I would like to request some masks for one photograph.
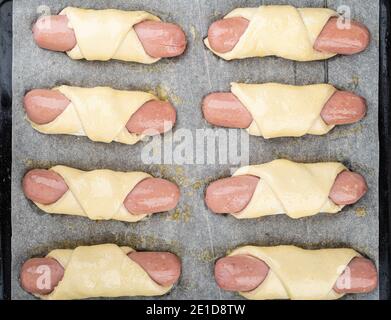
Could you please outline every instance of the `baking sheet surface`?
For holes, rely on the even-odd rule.
[[[231,249],[241,245],[252,244],[266,245],[293,244],[309,248],[332,247],[352,247],[378,262],[378,71],[378,11],[378,1],[332,0],[298,1],[255,1],[167,0],[103,1],[81,0],[70,1],[26,0],[14,0],[13,119],[12,218],[13,235],[12,240],[12,299],[33,299],[19,287],[18,274],[22,262],[32,256],[41,256],[55,248],[70,248],[80,245],[114,242],[141,250],[171,251],[182,257],[183,271],[179,284],[167,295],[160,299],[240,299],[239,295],[218,290],[213,278],[213,267],[215,259],[224,255]],[[200,107],[203,95],[215,91],[227,91],[232,81],[253,83],[276,82],[301,85],[328,81],[342,89],[353,90],[367,99],[369,110],[368,115],[361,123],[336,128],[326,136],[267,140],[250,136],[250,164],[258,164],[282,157],[297,161],[340,161],[352,169],[365,175],[370,189],[364,199],[335,216],[322,215],[300,220],[291,220],[283,215],[254,220],[238,221],[231,217],[214,216],[206,208],[203,201],[204,189],[208,182],[229,175],[238,163],[218,164],[143,164],[140,155],[148,143],[142,142],[134,146],[94,143],[83,137],[65,136],[47,136],[34,131],[25,118],[22,101],[25,93],[34,88],[53,87],[60,84],[91,87],[105,85],[120,89],[152,90],[163,98],[167,98],[177,107],[178,121],[174,131],[189,129],[195,134],[197,129],[211,128],[202,118]],[[204,47],[202,40],[206,36],[208,27],[212,22],[237,7],[290,3],[296,6],[328,7],[336,9],[341,5],[349,6],[353,17],[369,26],[373,38],[370,49],[362,54],[350,57],[338,57],[326,62],[297,63],[276,58],[252,59],[229,62],[219,59]],[[161,61],[151,66],[116,61],[104,62],[71,61],[65,54],[40,50],[32,41],[31,26],[42,11],[49,8],[54,15],[68,5],[93,8],[141,9],[156,14],[164,20],[177,23],[184,28],[188,38],[188,49],[183,57]],[[107,221],[96,222],[77,217],[44,214],[23,196],[20,181],[27,170],[38,167],[47,168],[56,164],[61,164],[88,170],[103,168],[126,171],[140,170],[175,181],[181,188],[182,196],[178,209],[166,214],[160,214],[136,224]],[[378,291],[370,294],[350,296],[346,299],[378,299]]]

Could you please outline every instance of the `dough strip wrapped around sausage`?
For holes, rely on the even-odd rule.
[[[269,266],[269,271],[267,276],[260,286],[249,292],[240,292],[239,294],[248,299],[254,300],[277,299],[306,300],[331,300],[340,298],[345,294],[338,294],[333,289],[335,283],[339,277],[344,271],[352,259],[361,255],[352,249],[333,249],[307,250],[293,246],[260,247],[252,246],[245,246],[235,250],[228,256],[243,255],[250,255],[263,261]]]
[[[60,15],[66,15],[69,21],[69,27],[74,30],[77,42],[77,44],[72,50],[67,52],[68,56],[73,59],[80,59],[105,61],[114,59],[131,62],[137,62],[147,64],[151,64],[156,62],[161,59],[149,56],[145,51],[134,29],[134,25],[145,20],[160,21],[159,18],[145,11],[124,11],[112,9],[98,10],[76,8],[74,7],[68,7],[61,11]]]
[[[61,249],[52,251],[46,256],[56,260],[61,264],[65,271],[62,279],[51,294],[38,297],[43,299],[52,300],[64,300],[103,297],[140,296],[159,296],[165,294],[172,289],[172,285],[165,287],[154,282],[144,269],[126,255],[134,250],[129,247],[120,247],[114,244],[102,244],[104,245],[86,246],[81,246],[74,249]]]
[[[337,90],[336,88],[328,84],[321,84],[301,86],[286,85],[274,83],[256,84],[231,83],[231,91],[249,111],[253,117],[253,121],[247,130],[250,135],[261,136],[267,139],[281,137],[300,137],[307,134],[316,135],[322,135],[326,134],[334,128],[334,125],[327,125],[321,117],[321,113],[324,106]]]
[[[82,136],[86,136],[93,141],[100,142],[109,143],[114,141],[126,144],[132,145],[138,142],[143,138],[143,134],[130,133],[125,126],[133,114],[145,103],[152,100],[159,100],[154,95],[140,91],[131,91],[117,90],[107,87],[84,88],[67,86],[64,85],[53,89],[59,91],[71,101],[64,111],[55,119],[49,123],[45,124],[38,124],[29,120],[35,130],[47,134],[65,134]]]
[[[257,8],[239,8],[232,11],[223,18],[241,17],[250,21],[249,25],[237,44],[231,51],[224,53],[218,53],[211,48],[207,37],[204,44],[217,55],[226,60],[240,59],[255,57],[277,56],[287,59],[299,61],[308,61],[329,59],[337,54],[331,53],[325,53],[314,50],[314,44],[324,27],[330,18],[338,15],[335,11],[325,8],[296,8],[292,6],[284,5],[275,5],[271,6],[261,6]]]
[[[141,220],[147,216],[146,214],[136,215],[129,213],[123,203],[129,192],[131,192],[136,185],[143,180],[152,176],[143,172],[117,172],[104,169],[105,170],[84,171],[64,166],[56,166],[49,169],[60,175],[65,181],[69,188],[63,196],[53,204],[46,205],[34,202],[40,209],[48,213],[55,214],[60,214],[75,215],[87,217],[92,220],[116,220],[128,222],[136,222]]]
[[[344,206],[335,204],[329,197],[330,191],[338,174],[348,169],[343,165],[335,162],[315,163],[298,163],[283,159],[279,159],[265,164],[244,167],[235,172],[233,176],[252,175],[260,178],[259,182],[251,199],[246,208],[233,216],[239,219],[247,219],[279,214],[286,214],[293,219],[297,219],[315,215],[321,212],[326,213],[336,213],[342,210]]]

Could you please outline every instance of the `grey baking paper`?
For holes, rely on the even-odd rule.
[[[239,295],[221,290],[215,284],[213,273],[214,261],[239,245],[253,244],[266,245],[293,244],[308,248],[335,247],[352,247],[377,262],[378,258],[378,61],[379,41],[378,36],[379,12],[378,1],[322,1],[251,1],[229,0],[225,1],[193,0],[82,1],[14,0],[13,122],[12,213],[12,298],[17,299],[34,299],[19,286],[18,274],[23,261],[33,256],[42,256],[54,248],[71,248],[82,245],[112,242],[133,247],[138,250],[170,251],[180,256],[183,263],[182,275],[179,282],[169,294],[158,299],[240,299]],[[329,135],[267,140],[250,136],[250,164],[267,162],[280,157],[304,162],[339,161],[366,177],[370,191],[358,204],[345,208],[342,213],[332,216],[324,214],[300,220],[292,220],[283,215],[253,220],[239,221],[230,216],[217,216],[208,211],[203,200],[205,186],[213,180],[230,175],[238,163],[216,164],[143,164],[140,155],[149,142],[141,142],[135,146],[95,143],[84,137],[43,135],[33,130],[26,120],[23,108],[23,95],[32,88],[50,88],[60,84],[91,87],[104,85],[120,89],[152,90],[163,98],[167,97],[176,107],[178,114],[174,135],[189,128],[195,137],[196,129],[212,128],[203,119],[200,107],[203,96],[211,92],[229,90],[229,83],[234,81],[254,83],[277,82],[292,84],[308,84],[328,81],[339,88],[354,91],[367,99],[369,109],[367,117],[361,123],[335,128]],[[203,44],[209,25],[236,7],[255,7],[261,4],[286,4],[298,6],[327,7],[335,9],[342,5],[349,7],[353,18],[366,24],[371,31],[372,39],[370,49],[359,55],[334,58],[327,62],[298,63],[273,57],[227,62],[213,55]],[[142,170],[177,183],[181,189],[181,200],[177,210],[156,215],[142,222],[133,224],[111,221],[92,222],[86,218],[45,214],[24,197],[21,186],[22,176],[31,168],[48,168],[56,163],[87,170],[102,168],[125,171]],[[188,48],[182,57],[162,60],[151,66],[117,61],[101,62],[73,61],[66,54],[47,51],[37,47],[33,41],[31,27],[36,18],[49,9],[54,14],[69,5],[88,8],[115,8],[129,10],[146,10],[167,21],[181,25],[187,34]],[[378,299],[378,291],[369,294],[350,296],[346,299]],[[194,156],[199,152],[194,146]],[[171,156],[166,149],[166,157]]]

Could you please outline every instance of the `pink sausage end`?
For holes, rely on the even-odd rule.
[[[33,122],[40,125],[49,123],[55,120],[67,107],[71,102],[60,92],[56,90],[40,89],[36,89],[27,93],[24,98],[24,107],[26,111],[28,118]]]
[[[259,178],[252,176],[238,176],[217,180],[209,185],[206,190],[205,200],[206,204],[211,211],[217,214],[234,214],[240,212],[248,205],[259,182]]]
[[[334,291],[340,294],[357,293],[368,293],[373,291],[377,287],[378,283],[378,277],[376,268],[374,264],[371,260],[359,257],[353,259],[343,273],[338,279],[334,287]]]
[[[230,18],[218,20],[211,24],[208,31],[208,40],[210,45],[213,50],[219,53],[226,53],[232,50],[237,44],[249,25],[249,21],[247,19],[239,17],[233,17],[235,18]]]
[[[62,279],[64,274],[64,270],[62,266],[54,259],[50,258],[34,258],[26,261],[23,265],[20,272],[20,283],[23,289],[30,293],[34,294],[45,295],[50,294]]]
[[[138,183],[134,189],[129,193],[124,202],[124,205],[131,214],[138,215],[151,214],[168,211],[174,209],[178,204],[180,196],[180,191],[177,185],[164,179],[154,178],[147,178]]]
[[[329,100],[323,108],[321,114],[322,119],[329,125],[336,125],[351,124],[360,121],[366,115],[367,107],[365,99],[353,93],[346,91],[337,91]]]
[[[252,116],[248,110],[243,105],[236,96],[231,93],[217,92],[218,93],[213,93],[206,96],[203,101],[202,108],[203,114],[205,119],[210,123],[217,126],[233,128],[248,128],[251,124],[253,120]]]
[[[30,200],[44,205],[48,205],[53,203],[60,199],[68,190],[68,186],[60,175],[53,171],[40,169],[33,169],[26,174],[23,179],[22,185],[25,196]]]
[[[338,175],[330,192],[329,197],[335,204],[340,205],[349,205],[353,204],[357,202],[367,193],[368,187],[364,177],[357,173],[352,172],[348,171],[343,171]]]
[[[318,37],[314,45],[314,49],[323,52],[350,55],[362,52],[369,46],[370,40],[370,33],[367,27],[360,23],[354,21],[350,21],[350,28],[346,29],[339,28],[339,18],[334,17],[329,20]]]
[[[234,256],[229,256],[218,260],[215,265],[215,270],[214,272],[216,281],[219,287],[228,291],[238,291],[247,292],[256,289],[264,280],[268,276],[269,267],[263,261],[251,256],[243,255],[238,255]]]
[[[169,102],[153,100],[146,103],[137,110],[132,116],[129,120],[126,126],[129,132],[133,133],[140,134],[152,135],[161,134],[168,131],[172,129],[176,121],[176,110]]]
[[[135,25],[134,28],[147,54],[154,58],[165,58],[179,56],[185,51],[187,42],[185,34],[181,28],[177,25],[169,23],[154,21],[144,21]]]
[[[128,254],[129,258],[140,265],[149,275],[154,281],[163,286],[170,286],[176,283],[180,277],[181,271],[181,262],[179,258],[175,255],[171,253],[167,252],[133,252]]]
[[[33,36],[35,41],[39,47],[50,50],[55,51],[64,52],[72,50],[76,46],[77,42],[73,29],[68,27],[68,18],[64,15],[55,15],[51,16],[44,16],[40,18],[36,22],[33,27]]]

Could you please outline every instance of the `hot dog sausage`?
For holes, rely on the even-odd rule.
[[[248,292],[259,287],[268,275],[269,267],[263,261],[251,256],[241,255],[220,258],[215,265],[215,278],[219,287],[225,290],[232,291],[237,291]],[[348,266],[335,283],[333,290],[339,294],[350,293],[367,293],[373,291],[377,286],[378,279],[376,267],[371,260],[360,257],[356,257],[350,262]]]
[[[30,293],[44,295],[50,294],[62,279],[64,275],[64,269],[54,258],[34,258],[26,261],[23,265],[20,272],[20,282],[23,289]],[[156,283],[163,286],[168,286],[172,285],[178,281],[181,271],[181,260],[175,255],[168,252],[131,252],[127,256],[141,266]]]
[[[134,28],[147,54],[155,58],[165,58],[178,56],[182,54],[186,47],[186,37],[182,29],[175,24],[155,21],[144,21],[134,26]]]
[[[260,178],[253,176],[236,176],[233,177],[221,179],[214,182],[209,185],[206,190],[205,201],[209,209],[214,213],[223,214],[229,213],[233,214],[241,211],[248,205],[257,186]]]
[[[249,176],[236,176],[215,181],[208,186],[206,190],[205,200],[206,204],[211,211],[218,214],[233,214],[238,213],[244,209],[250,201],[259,181],[259,177]],[[365,179],[360,175],[356,173],[348,171],[344,171],[338,175],[330,192],[329,197],[336,205],[347,205],[355,203],[364,196],[368,188]]]
[[[325,26],[315,42],[314,49],[319,51],[350,55],[362,52],[369,46],[370,38],[370,33],[366,26],[359,22],[351,21],[349,28],[343,29],[338,27],[338,18],[333,17]]]
[[[136,215],[150,214],[167,211],[175,208],[178,203],[180,194],[179,188],[173,183],[163,179],[153,178],[147,178],[136,185],[136,186],[128,195],[124,201],[124,205],[129,212]],[[50,170],[34,169],[26,174],[23,179],[23,191],[27,198],[35,202],[46,205],[54,203],[62,197],[68,189],[68,187],[62,177],[58,174]]]
[[[370,33],[366,26],[360,23],[352,21],[350,29],[343,29],[338,27],[338,18],[331,18],[325,26],[315,42],[314,49],[320,51],[330,53],[349,55],[355,54],[363,51],[368,47],[370,40]],[[234,17],[216,21],[209,26],[208,35],[209,43],[212,49],[219,53],[225,53],[231,51],[237,44],[249,25],[249,21],[240,17]]]
[[[245,255],[238,255],[236,256],[230,256],[219,259],[215,265],[215,279],[219,287],[228,291],[240,291],[247,292],[253,290],[261,284],[267,276],[269,269],[268,265],[261,260],[251,256]]]
[[[158,133],[159,134],[166,132],[171,130],[174,125],[176,121],[176,110],[170,103],[166,101],[153,100],[146,103],[137,110],[132,116],[129,120],[126,126],[129,132],[133,133],[151,135]]]
[[[71,102],[60,92],[56,90],[39,89],[35,89],[27,93],[24,98],[24,107],[28,117],[32,121],[40,125],[49,123],[55,120],[67,107]]]
[[[21,269],[20,276],[20,282],[23,289],[30,293],[38,294],[43,295],[49,294],[56,287],[63,277],[64,273],[64,269],[55,259],[49,258],[33,258],[26,261],[23,265]]]
[[[175,123],[176,119],[176,110],[170,103],[165,101],[152,100],[147,102],[136,111],[129,120],[126,127],[130,133],[151,135],[159,133],[163,133],[171,130]],[[28,118],[35,123],[40,124],[46,124],[55,120],[66,108],[71,102],[60,92],[56,90],[40,89],[36,89],[27,93],[24,98],[24,105]]]
[[[240,17],[231,18],[223,19],[216,21],[209,27],[208,32],[208,38],[210,45],[214,51],[221,53],[225,53],[231,51],[237,44],[249,25],[249,21],[247,19]]]
[[[150,178],[144,180],[137,184],[135,188],[130,192],[124,201],[124,205],[128,211],[137,214],[150,214],[172,210],[177,206],[179,200],[180,192],[176,184],[166,180],[157,178]]]
[[[144,21],[134,26],[134,28],[147,54],[154,58],[163,58],[179,56],[183,53],[186,47],[186,37],[182,29],[177,25],[170,23],[150,21]],[[39,18],[33,27],[33,36],[35,41],[39,47],[50,50],[63,52],[72,50],[76,45],[77,41],[73,29],[68,28],[68,18],[64,15],[56,15],[52,16],[46,16]]]
[[[226,92],[218,92],[207,95],[204,99],[202,106],[203,113],[206,120],[213,125],[232,128],[240,128],[244,129],[249,127],[253,120],[252,116],[244,105],[238,100],[234,94]],[[365,99],[350,92],[346,91],[337,91],[328,101],[322,109],[321,116],[327,125],[338,125],[349,124],[357,122],[365,116],[367,107]]]
[[[251,113],[247,109],[239,100],[235,95],[229,92],[218,92],[207,95],[204,99],[202,105],[202,109],[204,117],[208,122],[214,125],[224,127],[244,129],[248,128],[251,124],[253,120]]]

